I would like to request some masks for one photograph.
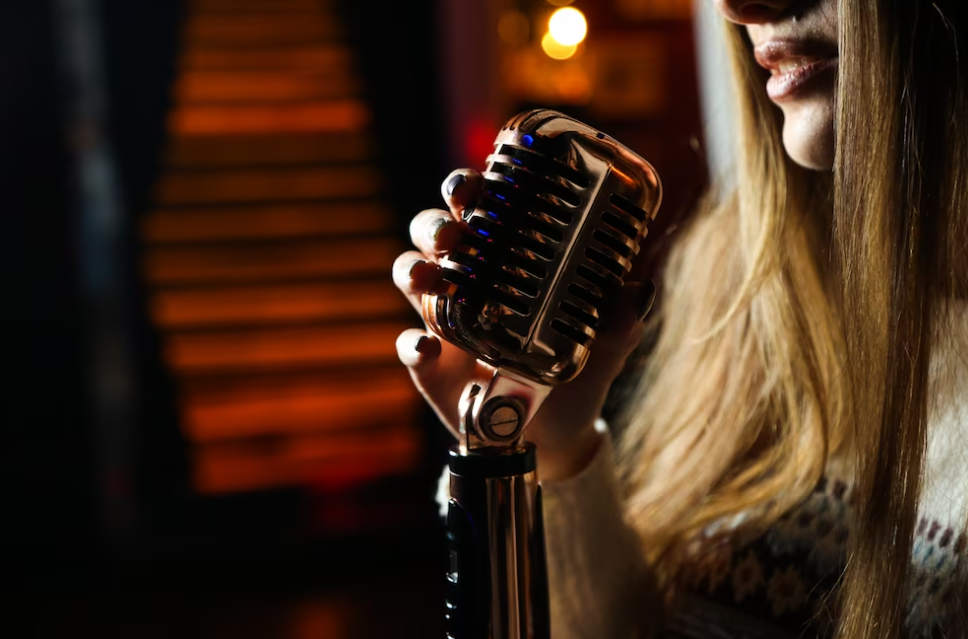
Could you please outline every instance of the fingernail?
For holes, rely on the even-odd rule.
[[[432,238],[435,243],[437,242],[442,231],[453,223],[449,220],[443,218],[436,221],[434,225],[433,230]]]
[[[458,225],[452,220],[444,219],[440,219],[434,226],[432,239],[435,246],[441,246],[445,249],[449,249],[455,242],[460,231]]]
[[[643,284],[643,287],[641,292],[641,296],[637,310],[637,317],[639,321],[643,321],[651,310],[656,296],[656,288],[653,280],[649,280]]]
[[[408,270],[408,276],[412,278],[414,274],[415,269],[419,266],[425,262],[419,259],[415,259],[410,266]]]
[[[454,175],[449,178],[445,185],[445,192],[448,197],[452,196],[457,187],[461,184],[466,180],[466,176],[462,173],[459,173]]]
[[[426,350],[429,344],[429,340],[428,336],[424,335],[419,337],[416,341],[414,345],[414,350],[419,353],[424,354],[426,353]]]

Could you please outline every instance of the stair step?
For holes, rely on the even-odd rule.
[[[145,277],[152,285],[207,285],[250,282],[287,282],[323,279],[381,277],[389,283],[390,264],[404,250],[399,241],[393,238],[370,238],[339,241],[316,241],[282,242],[251,246],[230,245],[214,247],[152,247],[147,250],[144,265]]]
[[[179,290],[164,290],[154,294],[150,302],[151,316],[156,325],[169,330],[225,328],[357,320],[366,320],[372,317],[403,317],[411,308],[408,302],[385,278],[373,281],[345,281],[292,285],[258,286],[242,286]]]
[[[375,142],[370,134],[364,131],[351,131],[297,135],[291,134],[182,136],[171,140],[164,160],[170,169],[253,167],[260,166],[337,163],[355,163],[373,159],[376,154]]]
[[[386,204],[380,201],[362,200],[358,201],[255,205],[223,206],[196,208],[159,209],[144,218],[142,226],[142,235],[148,243],[222,242],[257,240],[308,239],[319,236],[352,235],[387,231],[393,223],[393,216]]]
[[[293,46],[342,41],[345,37],[345,30],[338,20],[324,13],[316,11],[296,14],[249,14],[199,15],[189,17],[182,28],[182,41],[190,46],[202,44],[208,46],[236,48],[276,46]]]
[[[397,361],[395,339],[407,325],[396,322],[358,323],[351,326],[304,328],[288,328],[190,334],[169,334],[165,348],[165,360],[177,374],[192,375],[237,374],[314,369],[323,367],[344,368],[348,366],[384,365]]]
[[[150,243],[216,242],[233,241],[295,239],[308,239],[318,236],[349,235],[385,231],[391,227],[393,216],[384,202],[364,200],[329,203],[307,203],[225,206],[196,208],[159,209],[144,218],[141,235]]]
[[[247,379],[233,387],[224,388],[215,393],[186,392],[181,405],[187,434],[193,441],[208,442],[286,434],[301,434],[327,432],[335,434],[362,426],[400,423],[400,417],[419,407],[408,373],[402,369],[395,371],[373,371],[364,380],[351,375],[344,383],[330,378],[309,375],[294,379],[290,378],[287,385],[253,383]]]
[[[371,124],[371,110],[360,100],[350,98],[295,104],[261,105],[179,105],[169,115],[169,133],[174,136],[247,134],[344,132],[361,131]]]
[[[181,105],[239,103],[257,104],[283,102],[315,102],[351,98],[359,95],[361,88],[360,81],[347,71],[340,73],[312,73],[304,71],[193,71],[183,73],[175,88],[175,101]]]
[[[250,442],[240,445],[198,446],[194,452],[194,482],[197,490],[205,495],[256,490],[295,484],[312,484],[328,486],[356,486],[382,478],[411,474],[423,457],[422,436],[416,428],[400,426],[340,437],[331,435],[317,438],[289,438],[280,443]],[[403,422],[414,417],[397,414],[396,421]]]
[[[365,164],[360,165],[287,168],[260,168],[169,172],[158,181],[156,192],[157,205],[169,206],[201,204],[302,201],[318,199],[343,199],[369,197],[382,191],[384,182],[381,174],[375,167]]]
[[[292,45],[256,48],[236,49],[196,44],[189,44],[185,46],[179,62],[183,71],[222,70],[278,70],[293,71],[300,70],[323,73],[331,73],[353,68],[352,51],[344,45],[336,43],[316,44],[298,46]]]

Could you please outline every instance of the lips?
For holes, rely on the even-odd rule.
[[[796,98],[804,93],[836,69],[838,60],[836,47],[825,43],[814,41],[772,39],[759,44],[754,51],[757,62],[772,73],[766,85],[768,95],[775,103]]]

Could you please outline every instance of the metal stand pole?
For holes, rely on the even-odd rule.
[[[550,639],[547,577],[540,489],[537,479],[535,447],[529,443],[516,450],[484,448],[463,455],[456,446],[449,458],[451,497],[447,519],[450,565],[447,577],[447,636],[452,639]]]

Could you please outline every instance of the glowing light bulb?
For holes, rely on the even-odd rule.
[[[543,36],[541,43],[542,48],[547,55],[552,58],[558,60],[564,60],[573,56],[577,50],[577,44],[567,45],[562,44],[554,38],[552,34],[549,32]]]
[[[587,23],[581,11],[572,7],[567,7],[556,10],[551,16],[548,24],[550,36],[559,44],[563,46],[574,46],[583,41],[587,33]]]

